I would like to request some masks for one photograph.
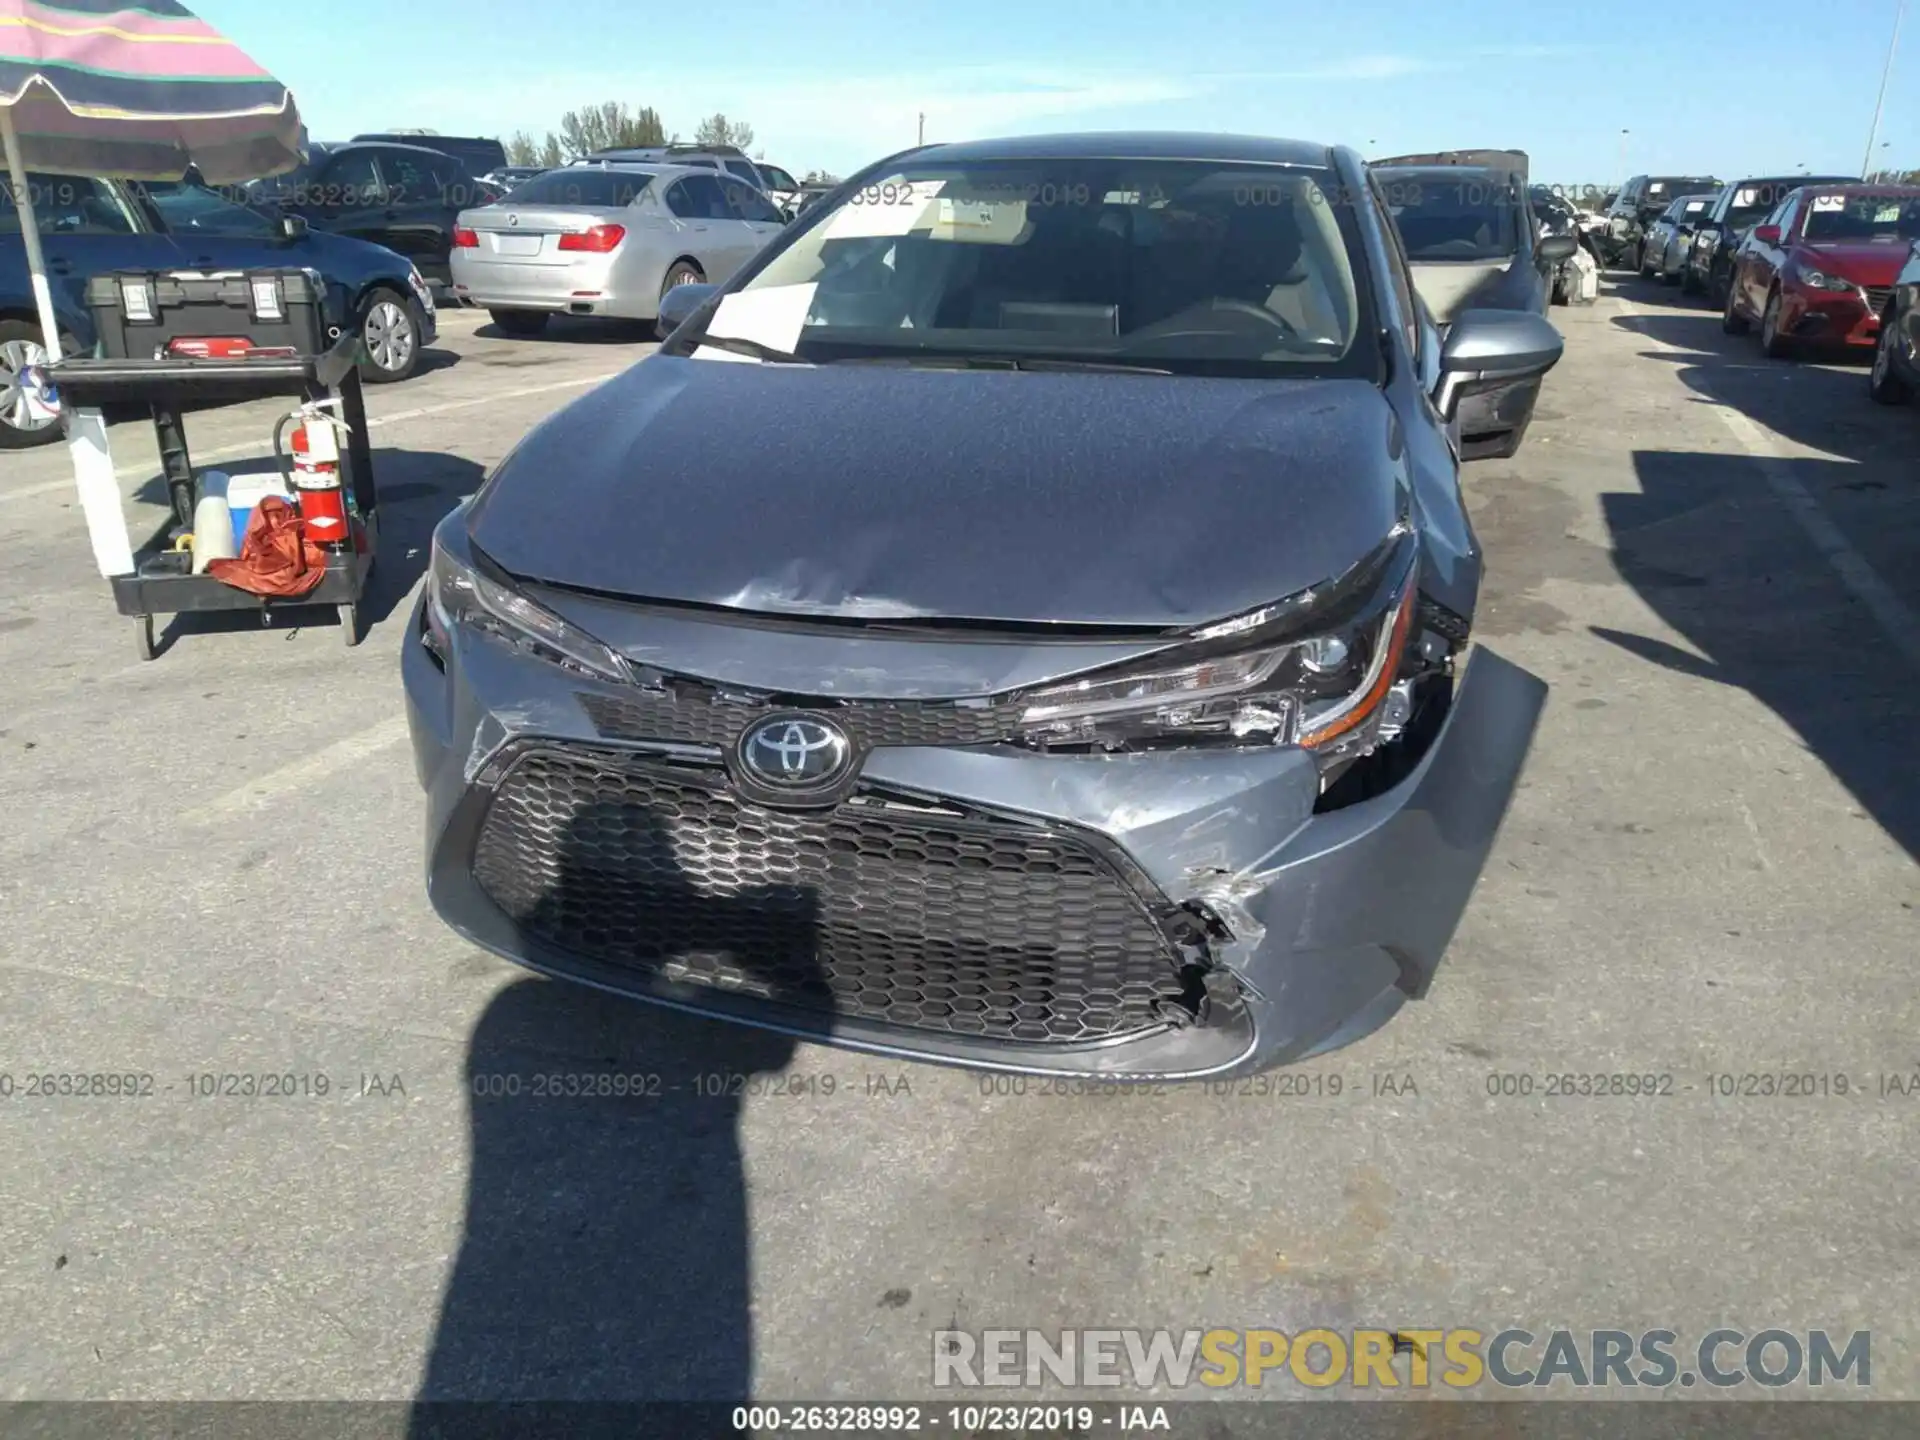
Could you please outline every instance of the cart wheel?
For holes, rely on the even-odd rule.
[[[151,661],[156,657],[155,638],[152,614],[135,616],[136,646],[141,661]]]
[[[356,646],[360,642],[361,636],[357,604],[352,601],[338,605],[339,621],[344,643],[348,647]]]

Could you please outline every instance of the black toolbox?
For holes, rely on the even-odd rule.
[[[255,350],[305,356],[321,355],[332,347],[325,310],[326,284],[318,272],[297,268],[266,268],[220,272],[123,270],[91,277],[85,294],[105,358],[135,360],[167,359],[174,340],[240,340]]]

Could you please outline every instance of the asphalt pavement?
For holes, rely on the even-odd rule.
[[[1296,1067],[1286,1085],[1045,1094],[967,1072],[878,1062],[645,1008],[525,975],[448,933],[423,898],[421,805],[401,717],[398,656],[430,529],[532,423],[648,351],[639,331],[561,324],[539,341],[500,338],[472,311],[448,314],[430,373],[368,394],[388,528],[366,642],[347,650],[334,623],[200,622],[144,664],[93,566],[63,450],[0,455],[0,1071],[0,1398],[931,1397],[935,1329],[1171,1326],[1786,1329],[1873,1330],[1873,1395],[1920,1398],[1920,1080],[1920,1005],[1920,764],[1920,412],[1873,407],[1862,366],[1773,363],[1668,290],[1611,281],[1597,306],[1553,311],[1569,342],[1520,456],[1468,466],[1466,485],[1490,567],[1476,637],[1553,687],[1521,790],[1431,995],[1355,1048]],[[275,405],[192,416],[196,459],[261,469]],[[119,425],[113,443],[137,526],[160,518],[149,432]],[[1656,1095],[1594,1094],[1557,1076],[1655,1076]],[[60,1076],[112,1075],[131,1096],[74,1095]]]

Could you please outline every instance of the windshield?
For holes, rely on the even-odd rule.
[[[1708,177],[1654,177],[1648,179],[1641,206],[1642,212],[1663,210],[1678,197],[1717,190],[1719,183]]]
[[[799,188],[798,183],[790,174],[779,167],[756,161],[759,171],[773,188],[781,190],[794,190]]]
[[[1906,242],[1920,237],[1920,192],[1895,192],[1876,195],[1813,195],[1802,232],[1807,241],[1871,241]]]
[[[1350,208],[1329,203],[1326,171],[1212,162],[1066,158],[1044,161],[909,164],[814,212],[765,268],[714,312],[706,334],[738,336],[810,362],[862,359],[1093,362],[1210,375],[1375,374],[1380,362],[1372,347],[1354,343],[1364,328],[1365,291],[1349,258],[1357,249]]]
[[[501,202],[519,205],[566,206],[618,208],[630,205],[648,187],[654,172],[637,170],[604,170],[566,168],[547,172],[513,188]]]
[[[1449,167],[1429,169],[1388,168],[1376,170],[1410,262],[1506,260],[1515,255],[1518,245],[1516,182],[1496,172]]]
[[[210,189],[180,182],[139,184],[138,189],[159,213],[168,231],[175,234],[215,234],[236,236],[273,237],[280,233],[275,223],[254,211],[232,202]]]

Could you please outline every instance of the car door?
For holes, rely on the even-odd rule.
[[[737,227],[729,225],[728,203],[716,174],[698,173],[681,177],[669,187],[666,198],[683,249],[697,261],[709,282],[718,284],[729,278],[745,257]]]
[[[768,241],[783,232],[785,225],[783,216],[767,195],[755,186],[730,177],[722,177],[720,183],[728,204],[729,219],[726,223],[734,227],[738,244],[742,250],[740,265],[750,261]]]
[[[163,237],[158,236],[128,194],[113,182],[90,177],[32,172],[26,177],[49,279],[60,311],[86,313],[85,292],[88,278],[117,270],[175,268],[181,263]],[[17,214],[10,203],[6,206],[10,223],[5,239],[10,269],[26,275],[24,240],[20,237]]]
[[[443,167],[438,157],[397,146],[381,148],[374,157],[386,203],[382,216],[385,237],[378,242],[412,262],[425,278],[449,281],[453,221],[457,212],[448,205],[447,177],[456,167],[450,159]]]
[[[360,146],[334,155],[309,183],[292,193],[284,207],[308,220],[312,228],[384,244],[387,231],[386,198],[375,162],[373,147]]]
[[[1762,242],[1758,232],[1768,226],[1782,227],[1791,216],[1797,195],[1795,191],[1779,202],[1768,215],[1749,230],[1736,261],[1733,283],[1740,296],[1742,308],[1758,315],[1778,267],[1781,254],[1780,246]]]
[[[1795,190],[1782,204],[1768,222],[1779,229],[1778,241],[1768,243],[1755,238],[1748,281],[1757,312],[1764,304],[1766,294],[1784,265],[1793,228],[1802,205],[1803,192]]]

